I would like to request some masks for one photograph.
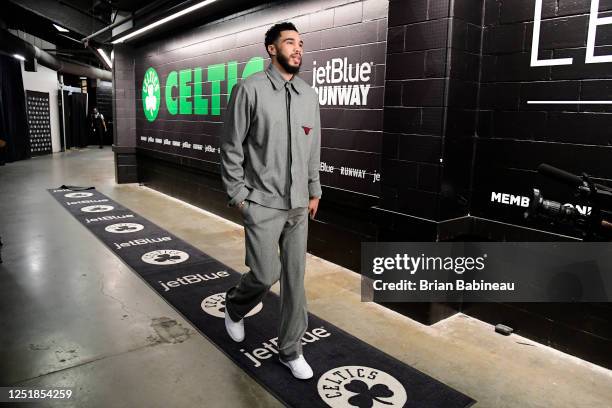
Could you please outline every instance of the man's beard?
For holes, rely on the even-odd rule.
[[[285,71],[291,74],[296,74],[299,72],[301,65],[301,61],[300,59],[300,64],[297,66],[293,66],[289,64],[289,59],[280,53],[278,53],[277,56],[277,60],[281,66],[285,69]]]

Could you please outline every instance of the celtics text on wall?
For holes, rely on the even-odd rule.
[[[285,7],[283,20],[294,22],[304,41],[304,54],[300,75],[318,94],[321,108],[322,130],[321,177],[322,185],[375,197],[379,196],[380,172],[380,140],[382,121],[387,1],[369,0],[325,9],[322,2],[290,3]],[[135,59],[136,103],[136,125],[139,147],[219,164],[219,137],[223,123],[223,115],[233,87],[238,82],[257,72],[264,70],[270,60],[263,44],[265,31],[278,19],[278,6],[271,5],[245,20],[229,18],[215,27],[203,27],[167,41],[158,42],[139,51]],[[307,13],[308,8],[319,11]]]

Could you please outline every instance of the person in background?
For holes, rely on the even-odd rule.
[[[103,148],[104,140],[104,134],[106,133],[107,129],[104,117],[98,110],[97,107],[93,107],[91,118],[91,126],[93,134],[98,138],[99,144],[99,148]]]

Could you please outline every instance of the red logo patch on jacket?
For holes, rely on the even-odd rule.
[[[310,134],[309,133],[312,129],[311,127],[303,126],[302,127],[306,135]]]

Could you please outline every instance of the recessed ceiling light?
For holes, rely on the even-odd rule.
[[[187,14],[192,12],[216,1],[217,0],[206,0],[201,2],[159,20],[139,29],[128,34],[111,42],[114,44],[121,43],[127,40],[168,22]]]
[[[53,25],[58,31],[63,32],[69,32],[69,30],[62,27],[58,25],[53,23]]]

